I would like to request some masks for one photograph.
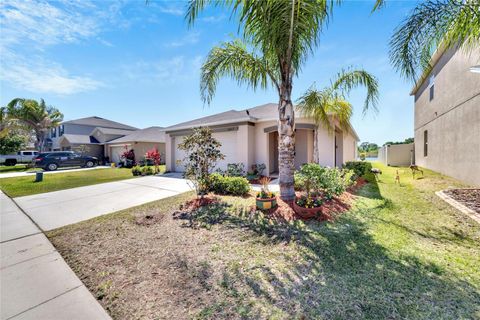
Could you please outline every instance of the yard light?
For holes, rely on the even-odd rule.
[[[470,67],[470,72],[476,73],[480,73],[480,65],[478,65]]]

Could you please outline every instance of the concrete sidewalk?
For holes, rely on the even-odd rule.
[[[0,292],[0,319],[4,320],[35,319],[79,319],[110,319],[109,316],[70,268],[41,231],[15,204],[12,200],[0,191],[0,229],[1,233],[0,254],[1,259],[0,266],[1,273],[0,278],[1,287]]]
[[[46,231],[82,221],[106,214],[144,204],[192,190],[186,180],[173,177],[157,176],[144,177],[114,182],[100,184],[16,198],[14,200],[41,229]]]
[[[112,168],[109,166],[95,166],[97,167],[89,168],[78,168],[74,169],[70,168],[71,169],[65,168],[60,168],[56,171],[43,171],[44,174],[53,174],[69,172],[82,171]],[[19,177],[30,176],[34,176],[36,172],[35,170],[42,170],[33,168],[28,171],[18,172],[4,173],[0,173],[0,179],[3,178]]]

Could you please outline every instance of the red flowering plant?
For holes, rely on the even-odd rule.
[[[145,155],[145,158],[148,162],[148,160],[152,161],[155,167],[155,173],[159,173],[160,172],[159,167],[161,159],[161,156],[157,148],[155,147],[152,149],[147,151]]]
[[[127,144],[126,146],[125,144],[124,149],[125,151],[122,153],[121,158],[124,162],[124,165],[129,168],[133,167],[136,163],[135,162],[135,154],[133,149],[129,149]]]

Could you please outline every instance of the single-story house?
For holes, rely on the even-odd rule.
[[[106,149],[106,154],[109,158],[111,162],[117,163],[121,161],[121,156],[125,149],[125,148],[134,150],[137,160],[141,160],[143,158],[147,151],[152,149],[157,148],[161,156],[161,162],[165,163],[165,133],[163,127],[152,127],[138,130],[119,138],[111,140],[105,143]]]
[[[273,175],[278,174],[278,135],[277,131],[278,115],[278,104],[270,103],[243,110],[232,110],[182,123],[165,128],[166,154],[166,162],[167,170],[180,172],[184,171],[183,164],[184,152],[178,148],[178,144],[182,142],[184,136],[191,132],[192,128],[207,126],[212,129],[214,137],[222,144],[221,149],[226,158],[218,163],[218,168],[225,169],[229,163],[242,163],[247,171],[254,164],[266,164],[266,174]],[[344,131],[335,125],[335,131],[322,127],[318,129],[319,164],[326,166],[340,166],[347,161],[355,160],[357,156],[357,143],[359,139],[352,126],[348,131]],[[311,119],[303,117],[297,111],[296,116],[296,148],[295,165],[298,169],[304,163],[313,162],[314,131],[316,127]]]

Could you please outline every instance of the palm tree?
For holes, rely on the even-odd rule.
[[[468,52],[479,45],[480,41],[480,1],[476,0],[430,0],[419,3],[407,18],[397,28],[390,42],[390,59],[395,68],[404,76],[414,81],[417,80],[418,72],[423,72],[432,68],[429,64],[433,51],[439,48],[448,49],[457,45]],[[385,0],[377,0],[375,9],[384,5]]]
[[[15,98],[7,106],[7,112],[9,116],[20,124],[28,128],[34,132],[36,138],[35,147],[38,151],[43,151],[47,134],[50,129],[59,125],[63,119],[63,114],[58,109],[46,105],[42,98],[39,102],[29,99]]]
[[[236,80],[241,84],[246,84],[254,89],[272,87],[278,91],[279,172],[280,194],[281,198],[286,201],[293,200],[294,195],[295,114],[291,96],[294,77],[298,75],[302,66],[318,43],[320,33],[330,17],[334,1],[330,0],[267,0],[263,1],[243,0],[228,0],[222,1],[210,0],[190,0],[186,16],[190,25],[193,25],[200,12],[210,3],[216,6],[223,6],[231,8],[233,17],[237,17],[243,40],[235,40],[228,42],[224,42],[210,51],[201,71],[201,95],[204,102],[210,103],[215,93],[217,84],[220,77],[227,76]]]
[[[347,70],[339,72],[329,86],[322,89],[318,90],[313,86],[300,97],[297,110],[307,117],[313,119],[317,127],[315,131],[314,146],[314,162],[318,163],[319,159],[318,140],[318,128],[320,124],[332,132],[337,124],[344,132],[349,132],[350,128],[350,120],[352,113],[352,105],[345,99],[351,90],[359,86],[364,86],[367,90],[367,94],[364,106],[364,113],[371,106],[376,109],[376,104],[379,96],[378,85],[376,78],[364,70]]]

